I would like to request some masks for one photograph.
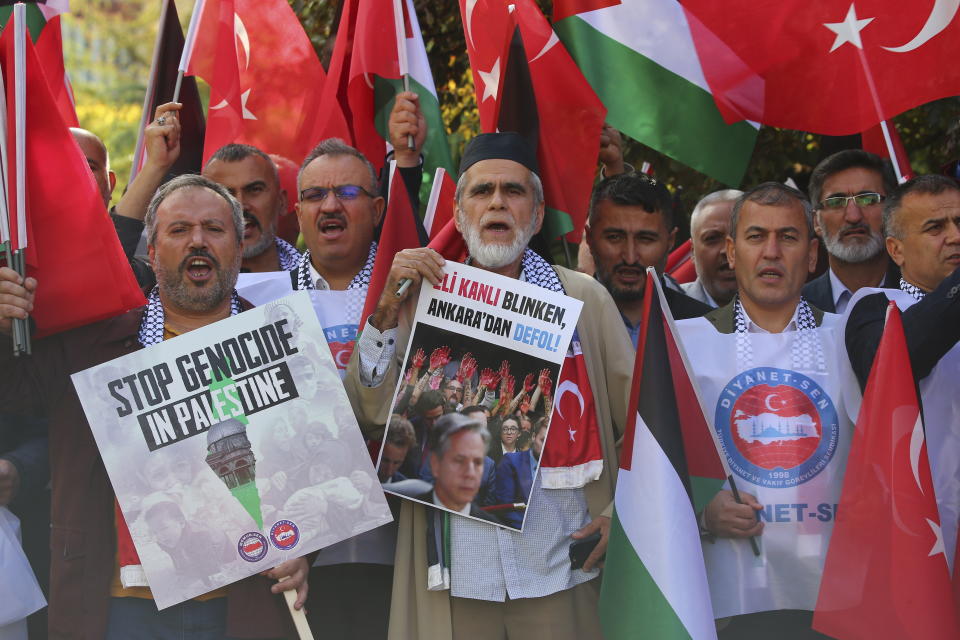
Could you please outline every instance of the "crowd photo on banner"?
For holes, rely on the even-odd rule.
[[[957,640],[960,636],[960,69],[959,2],[676,0],[178,0],[29,0],[0,6],[0,640],[232,640],[237,638],[367,640]]]

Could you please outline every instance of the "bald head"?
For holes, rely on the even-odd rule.
[[[80,128],[69,128],[72,134],[87,161],[104,203],[108,208],[116,182],[116,174],[109,169],[109,158],[107,150],[101,139],[90,131]]]

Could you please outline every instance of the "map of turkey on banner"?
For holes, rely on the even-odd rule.
[[[169,607],[387,523],[392,517],[308,294],[297,293],[73,375],[73,380],[159,610]]]

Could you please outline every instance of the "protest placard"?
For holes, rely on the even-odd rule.
[[[314,309],[324,331],[328,345],[341,378],[345,375],[347,365],[355,344],[360,318],[367,291],[359,289],[343,290],[309,290]],[[290,271],[260,273],[241,273],[238,279],[237,290],[240,296],[257,305],[265,305],[288,295],[293,291]]]
[[[391,521],[390,512],[307,292],[300,292],[73,375],[73,379],[140,559],[145,579],[160,610]]]
[[[445,279],[435,287],[424,286],[420,294],[403,368],[403,374],[395,394],[383,450],[389,446],[391,429],[401,429],[401,420],[408,420],[416,437],[392,482],[383,486],[386,491],[464,515],[514,529],[521,529],[553,404],[551,395],[583,305],[580,301],[550,290],[473,267],[449,261],[444,266]],[[489,415],[480,431],[444,429],[451,421],[441,415],[480,405]],[[385,464],[383,452],[377,464]]]

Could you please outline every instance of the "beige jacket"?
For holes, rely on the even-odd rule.
[[[618,444],[624,427],[635,353],[619,312],[605,288],[589,276],[561,267],[555,267],[567,295],[584,302],[577,328],[594,398],[604,454],[604,470],[600,478],[586,486],[586,495],[591,517],[610,514],[618,464]],[[401,509],[392,598],[389,637],[393,640],[452,640],[449,591],[427,592],[426,517],[422,506],[405,500]],[[359,350],[355,349],[348,367],[345,383],[360,425],[367,437],[381,437],[409,339],[414,305],[407,305],[398,329],[396,357],[380,387],[364,387],[359,380]]]

